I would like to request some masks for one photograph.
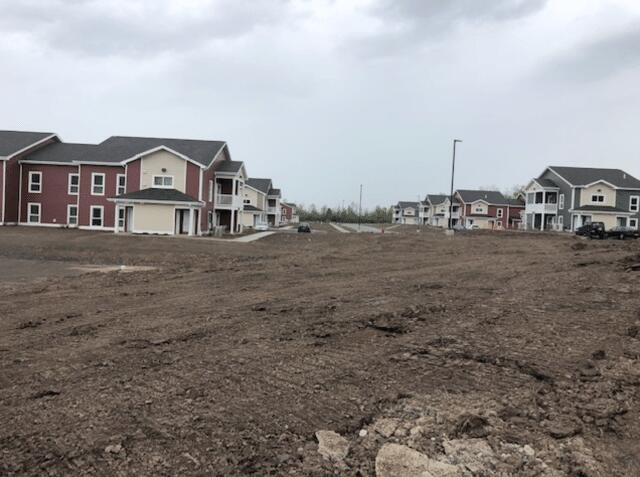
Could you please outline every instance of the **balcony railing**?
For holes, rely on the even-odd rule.
[[[525,209],[526,213],[536,213],[540,214],[542,213],[549,214],[553,214],[557,213],[558,209],[558,204],[554,203],[527,203]]]
[[[277,214],[278,208],[276,207],[267,207],[267,213],[270,214]]]
[[[222,208],[238,208],[242,207],[242,199],[239,195],[225,194],[215,194],[215,207]]]

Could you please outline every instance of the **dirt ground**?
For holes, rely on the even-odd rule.
[[[318,234],[279,234],[248,244],[189,239],[120,236],[79,231],[0,227],[0,260],[28,260],[31,268],[0,282],[0,475],[295,475],[374,475],[381,446],[395,443],[456,467],[457,475],[640,476],[640,271],[627,271],[629,264],[640,262],[640,243],[586,241],[566,236],[473,232],[447,239],[442,232],[401,226],[391,234],[342,234],[325,225]],[[325,458],[318,453],[317,430],[336,431],[349,446],[345,457]],[[51,273],[50,263],[158,267],[144,271],[77,274],[61,266]],[[34,259],[49,273],[39,274]]]

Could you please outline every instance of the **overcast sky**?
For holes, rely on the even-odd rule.
[[[67,0],[0,0],[0,129],[57,131],[68,142],[98,142],[113,134],[227,140],[234,159],[244,161],[251,176],[272,177],[289,201],[333,205],[357,200],[359,183],[364,184],[364,203],[369,206],[407,200],[449,189],[452,138],[465,140],[459,147],[456,187],[465,188],[496,185],[501,189],[525,183],[549,164],[618,167],[640,177],[640,1],[634,0]]]

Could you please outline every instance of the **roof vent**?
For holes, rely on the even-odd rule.
[[[627,177],[627,176],[625,172],[623,172],[623,179],[625,179],[626,181]]]

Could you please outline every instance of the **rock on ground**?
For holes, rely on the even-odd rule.
[[[332,431],[322,430],[315,433],[318,441],[318,452],[325,458],[335,462],[340,462],[347,456],[349,449],[349,442],[343,437]]]
[[[376,477],[461,477],[462,473],[458,467],[431,459],[427,456],[406,446],[395,444],[385,444],[378,453],[375,463]]]

